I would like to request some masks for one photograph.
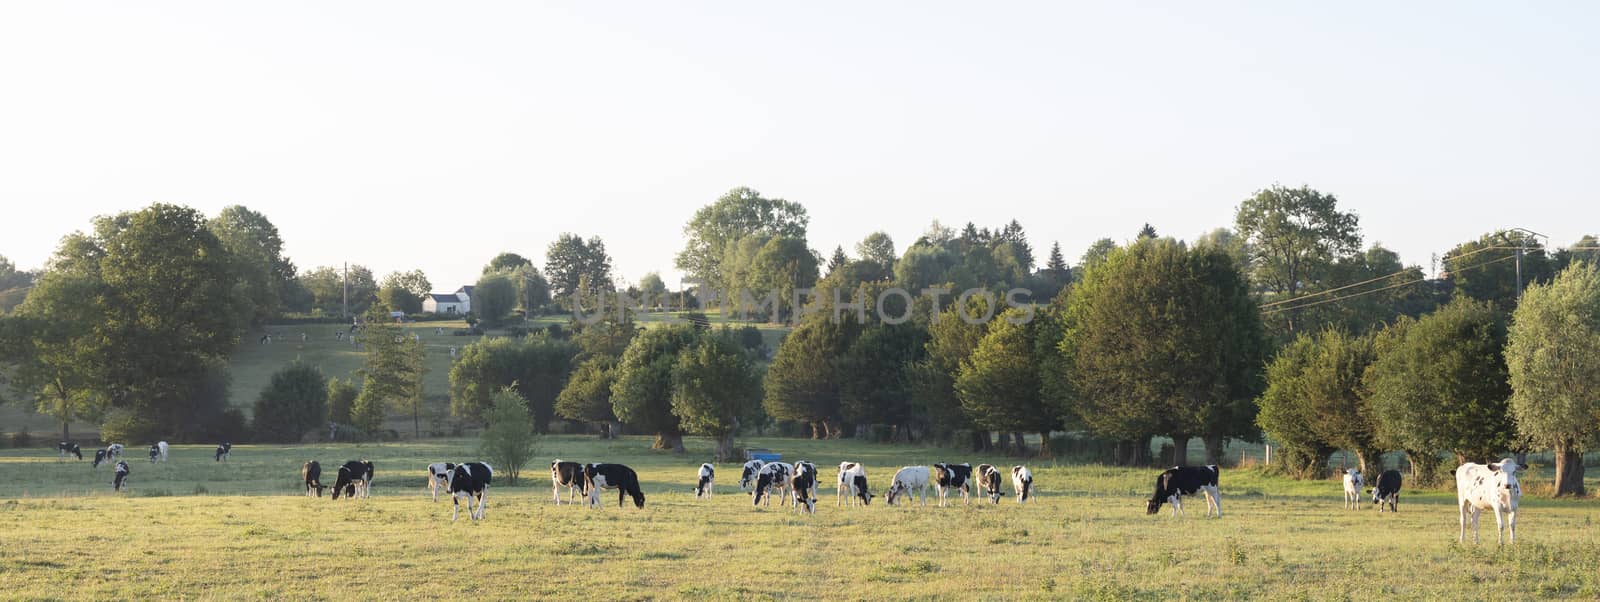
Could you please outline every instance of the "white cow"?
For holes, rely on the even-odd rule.
[[[1363,478],[1359,470],[1353,468],[1346,470],[1342,477],[1344,494],[1344,507],[1347,509],[1359,509],[1360,505],[1360,500],[1363,484]]]
[[[909,466],[901,469],[895,473],[890,487],[886,495],[886,502],[893,506],[897,498],[903,495],[909,499],[913,494],[913,490],[920,492],[921,505],[926,506],[926,495],[930,480],[930,469],[926,466]]]
[[[1474,532],[1474,544],[1478,543],[1478,526],[1480,512],[1487,509],[1494,513],[1497,525],[1497,538],[1502,545],[1508,540],[1514,544],[1516,515],[1521,493],[1520,486],[1515,474],[1519,467],[1514,460],[1508,458],[1496,463],[1482,465],[1468,462],[1456,468],[1455,476],[1458,492],[1458,507],[1460,514],[1460,529],[1457,542],[1464,543],[1465,532],[1469,514]],[[1502,511],[1507,516],[1503,521]]]

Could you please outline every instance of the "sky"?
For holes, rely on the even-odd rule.
[[[807,206],[810,245],[824,254],[882,229],[903,249],[936,219],[947,225],[1023,223],[1040,260],[1055,241],[1072,262],[1097,238],[1128,240],[1148,221],[1162,234],[1188,239],[1232,223],[1238,202],[1275,183],[1316,187],[1359,216],[1366,244],[1381,243],[1427,270],[1431,256],[1488,231],[1516,226],[1546,234],[1561,247],[1600,226],[1600,3],[1170,2],[1073,3],[476,2],[469,4],[406,2],[16,2],[0,5],[0,251],[23,268],[42,266],[64,234],[88,228],[92,218],[163,202],[190,205],[210,215],[235,203],[263,212],[279,227],[289,257],[303,270],[349,261],[382,273],[421,268],[441,292],[471,282],[495,253],[517,251],[542,266],[544,248],[562,232],[601,236],[626,282],[656,270],[675,288],[683,225],[697,209],[739,185]]]

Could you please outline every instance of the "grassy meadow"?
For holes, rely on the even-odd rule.
[[[697,501],[692,496],[694,468],[709,455],[711,442],[692,438],[684,456],[649,451],[647,437],[605,440],[555,435],[542,441],[537,459],[514,487],[498,473],[484,522],[450,521],[450,502],[427,499],[425,465],[430,461],[470,459],[471,439],[358,445],[236,446],[231,464],[214,463],[208,446],[175,446],[169,463],[151,465],[132,447],[130,490],[112,494],[109,469],[56,461],[52,450],[0,450],[0,590],[6,598],[173,599],[324,599],[527,598],[864,599],[1465,599],[1596,598],[1600,588],[1600,502],[1525,498],[1517,545],[1498,549],[1489,519],[1484,546],[1457,546],[1453,492],[1406,490],[1398,514],[1341,510],[1337,481],[1294,482],[1248,469],[1223,471],[1224,519],[1203,519],[1204,501],[1192,501],[1188,518],[1144,514],[1155,470],[1032,463],[1039,495],[1035,503],[938,507],[887,507],[880,497],[896,467],[940,461],[1014,463],[945,449],[761,438],[746,443],[816,462],[828,478],[839,460],[864,461],[877,499],[869,508],[836,508],[831,482],[821,490],[816,515],[797,515],[786,507],[755,508],[737,489],[737,465],[720,465],[716,497]],[[623,462],[638,469],[648,501],[645,509],[617,508],[614,491],[599,509],[552,504],[547,462],[556,459]],[[376,467],[373,499],[332,501],[299,496],[298,466],[307,458],[322,461],[328,482],[337,463],[367,457]]]

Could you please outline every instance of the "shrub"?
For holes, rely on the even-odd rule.
[[[492,466],[505,473],[509,483],[514,484],[521,470],[535,456],[537,439],[532,429],[526,400],[511,387],[505,387],[494,395],[491,408],[482,416],[488,425],[480,437],[479,446],[479,455]]]
[[[147,417],[136,415],[128,410],[119,408],[109,412],[100,426],[100,437],[103,443],[119,443],[136,445],[140,442],[158,440],[159,425],[153,420]]]
[[[10,443],[12,448],[27,448],[32,447],[34,440],[33,436],[25,429],[16,432],[12,434]]]
[[[303,433],[320,426],[327,414],[329,382],[317,367],[295,362],[274,374],[269,384],[261,392],[254,406],[254,432],[258,440],[269,442],[297,442]]]
[[[356,386],[351,381],[334,378],[328,380],[327,385],[326,399],[327,415],[329,420],[343,425],[351,423],[351,410],[359,392]]]

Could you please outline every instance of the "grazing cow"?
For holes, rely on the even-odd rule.
[[[127,477],[130,471],[129,467],[125,461],[118,461],[115,466],[114,480],[113,481],[114,491],[121,491],[125,486]]]
[[[814,464],[807,461],[801,461],[794,464],[795,472],[792,480],[793,508],[799,512],[802,508],[806,512],[814,514],[815,512],[817,478],[818,474]]]
[[[438,462],[427,465],[428,471],[430,475],[429,487],[433,502],[437,502],[437,493],[442,490],[450,492],[450,480],[449,471],[455,468],[455,464],[447,462]]]
[[[754,459],[747,462],[743,465],[740,481],[740,486],[743,491],[750,491],[754,484],[761,470],[765,464],[764,460]]]
[[[115,460],[120,459],[124,451],[124,446],[118,443],[114,443],[107,446],[106,450],[107,454],[107,460]]]
[[[574,462],[565,462],[558,459],[551,462],[551,474],[553,486],[553,494],[556,505],[561,505],[559,493],[563,486],[567,487],[569,492],[569,503],[575,503],[574,494],[582,494],[587,497],[587,489],[585,481],[585,472],[584,465]]]
[[[353,460],[347,462],[338,469],[338,475],[333,490],[333,499],[337,500],[342,493],[349,498],[370,498],[370,488],[373,477],[374,469],[373,464],[366,460]]]
[[[594,463],[586,465],[584,470],[585,486],[589,493],[589,500],[591,507],[598,507],[600,503],[599,494],[602,489],[619,489],[619,508],[623,507],[625,496],[631,496],[637,508],[643,508],[645,504],[645,497],[640,487],[636,472],[632,469],[622,464]]]
[[[1346,470],[1342,477],[1344,493],[1344,507],[1347,509],[1359,509],[1361,491],[1364,484],[1361,472],[1357,469],[1352,468]]]
[[[164,440],[151,445],[149,452],[149,459],[152,463],[157,462],[167,462],[169,446]]]
[[[1026,502],[1032,497],[1032,492],[1033,478],[1028,468],[1019,465],[1012,468],[1012,479],[1019,504]]]
[[[714,466],[709,463],[703,463],[698,470],[695,494],[696,499],[711,497],[714,483]]]
[[[97,468],[100,464],[109,462],[110,460],[107,450],[103,449],[97,449],[91,465],[92,468]]]
[[[903,495],[910,499],[914,490],[920,492],[922,506],[926,506],[926,494],[930,479],[930,469],[926,466],[908,466],[897,471],[893,477],[891,485],[886,494],[886,502],[893,506],[896,500]]]
[[[848,496],[849,502],[853,507],[858,500],[864,505],[869,505],[874,496],[870,492],[864,466],[854,462],[842,462],[839,466],[836,506],[842,505]]]
[[[452,523],[458,518],[459,500],[465,497],[468,501],[469,519],[480,520],[484,517],[487,491],[492,481],[492,467],[483,462],[470,462],[453,467],[449,472],[449,487],[453,502]],[[478,505],[475,513],[472,507],[474,497]]]
[[[1378,511],[1382,513],[1384,504],[1388,504],[1391,512],[1397,512],[1398,498],[1402,483],[1402,474],[1397,470],[1392,469],[1381,473],[1376,483],[1376,487],[1372,489],[1373,503],[1378,507]]]
[[[65,461],[69,455],[74,456],[81,461],[83,457],[79,443],[62,441],[58,443],[57,447],[58,451],[58,461]]]
[[[956,490],[961,493],[964,505],[968,504],[971,483],[972,469],[970,464],[965,463],[959,464],[937,463],[933,465],[933,480],[941,508],[945,505],[946,497],[950,490]]]
[[[305,486],[305,494],[309,497],[314,489],[317,497],[321,498],[324,487],[320,482],[321,468],[319,462],[313,460],[305,463],[302,467],[301,473]]]
[[[988,496],[993,504],[998,504],[1003,494],[1001,487],[1002,477],[997,468],[989,464],[980,464],[974,472],[979,489]]]
[[[1514,460],[1507,458],[1498,463],[1483,465],[1468,462],[1458,467],[1454,473],[1458,491],[1458,502],[1460,517],[1460,530],[1457,543],[1464,543],[1465,531],[1469,516],[1474,530],[1474,544],[1478,543],[1479,514],[1486,509],[1494,513],[1497,525],[1497,541],[1503,545],[1508,540],[1514,544],[1516,516],[1521,493],[1519,483],[1515,473],[1519,468]]]
[[[231,443],[227,442],[223,442],[218,445],[215,451],[214,461],[227,461],[229,458],[231,450]]]
[[[1220,491],[1218,487],[1219,469],[1215,464],[1202,467],[1173,467],[1160,474],[1156,480],[1155,492],[1147,504],[1147,514],[1157,514],[1162,503],[1171,503],[1174,517],[1183,514],[1182,496],[1203,492],[1207,500],[1207,517],[1214,510],[1219,518],[1221,517],[1220,504]]]
[[[764,465],[758,474],[753,494],[753,506],[759,506],[764,498],[769,506],[774,493],[776,493],[782,507],[792,492],[792,478],[794,474],[794,468],[791,464],[780,462],[772,462]],[[769,488],[773,493],[768,493]]]

